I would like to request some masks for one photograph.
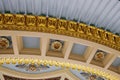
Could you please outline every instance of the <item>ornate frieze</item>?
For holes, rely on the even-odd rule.
[[[3,17],[1,13],[0,16],[0,24],[3,24]]]
[[[0,65],[5,64],[3,63],[10,64],[14,64],[18,63],[17,67],[23,67],[23,68],[27,66],[24,66],[28,64],[29,65],[31,65],[25,69],[32,71],[30,70],[35,71],[37,67],[33,65],[37,65],[35,64],[39,65],[43,65],[47,67],[44,68],[48,68],[46,65],[59,67],[64,68],[70,69],[69,68],[74,70],[78,70],[81,71],[81,70],[91,74],[94,75],[100,76],[104,77],[109,80],[119,80],[119,77],[115,76],[112,74],[110,74],[106,72],[99,70],[101,69],[93,68],[86,66],[78,64],[74,64],[66,62],[53,61],[49,60],[45,60],[35,59],[31,59],[17,58],[0,58]],[[38,68],[42,68],[40,67],[42,66],[38,67]],[[25,62],[25,65],[23,65],[24,64]]]
[[[16,25],[20,26],[24,26],[25,24],[25,19],[24,15],[17,14],[15,19],[16,23]]]
[[[61,19],[45,17],[41,16],[24,15],[18,14],[0,14],[0,30],[12,30],[27,31],[42,32],[58,34],[63,35],[79,38],[80,38],[92,41],[100,44],[105,45],[109,47],[113,48],[120,51],[120,37],[114,34],[103,30],[96,27],[86,25],[86,24],[74,22],[75,21],[70,21]]]
[[[3,18],[4,22],[3,20],[4,24],[10,25],[11,23],[12,25],[15,24],[15,19],[14,15],[10,14],[5,14],[4,13]]]
[[[35,16],[27,15],[26,17],[26,21],[25,21],[27,26],[34,26],[32,27],[36,26],[36,17]]]

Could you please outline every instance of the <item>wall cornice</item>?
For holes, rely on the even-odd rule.
[[[42,32],[55,34],[69,36],[73,37],[80,38],[94,42],[104,45],[109,47],[120,51],[120,37],[114,34],[101,29],[97,28],[93,26],[89,26],[85,24],[81,23],[76,23],[78,22],[71,21],[60,19],[54,18],[50,18],[42,16],[25,15],[19,14],[0,14],[0,30],[10,30],[25,31]]]

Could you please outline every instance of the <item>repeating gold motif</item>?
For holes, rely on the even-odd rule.
[[[83,25],[82,24],[78,24],[77,32],[84,34],[84,32],[82,27]]]
[[[15,21],[13,20],[15,19],[14,16],[15,15],[8,14],[4,14],[4,23],[9,25],[10,24],[14,24]]]
[[[94,37],[99,39],[100,37],[99,33],[97,29],[98,28],[96,28],[92,26],[91,27],[91,32]]]
[[[27,26],[36,26],[36,17],[35,16],[27,15],[26,18],[26,22]]]
[[[95,27],[86,25],[87,24],[79,23],[72,21],[65,20],[54,18],[49,18],[41,16],[24,15],[16,14],[12,15],[14,14],[0,14],[0,30],[13,30],[30,31],[42,32],[51,33],[65,35],[75,37],[84,39],[92,41],[98,43],[102,44],[115,49],[120,51],[120,37],[111,33]],[[33,27],[30,27],[31,26]]]
[[[48,22],[47,20],[48,24],[47,22],[47,29],[48,27],[47,31],[50,33],[56,33],[57,27],[57,19],[55,18],[47,18]]]
[[[68,31],[72,31],[73,32],[77,31],[77,23],[75,22],[69,22],[67,28],[68,26]]]
[[[38,16],[37,19],[37,26],[43,28],[41,27],[46,27],[46,21],[47,23],[46,18],[47,17]]]
[[[65,30],[67,29],[67,23],[66,25],[67,21],[65,20],[59,20],[58,25],[58,29]]]
[[[13,64],[19,63],[17,64],[24,64],[22,63],[28,64],[32,64],[32,65],[36,64],[41,65],[39,64],[45,65],[56,66],[57,67],[61,66],[63,68],[67,68],[81,70],[86,71],[86,72],[98,75],[104,77],[109,80],[119,80],[119,77],[113,75],[108,73],[95,68],[94,69],[90,67],[78,64],[74,64],[66,62],[62,62],[56,61],[47,60],[33,59],[28,58],[30,59],[25,58],[27,59],[21,58],[0,58],[0,65],[5,64],[3,63],[10,64],[12,63]]]
[[[17,14],[15,20],[16,18],[16,25],[19,25],[24,26],[25,24],[25,19],[24,15]]]
[[[3,17],[1,13],[0,16],[0,24],[3,24]]]

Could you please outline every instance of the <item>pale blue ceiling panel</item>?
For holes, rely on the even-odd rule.
[[[79,44],[77,44],[75,43],[72,48],[71,53],[76,54],[83,55],[84,54],[87,47],[87,46]]]
[[[34,37],[22,37],[23,43],[23,47],[26,48],[40,48],[40,38]]]
[[[111,64],[114,66],[120,66],[120,58],[118,58],[120,57],[116,58],[114,62]]]

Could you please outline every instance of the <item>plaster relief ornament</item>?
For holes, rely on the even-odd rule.
[[[49,68],[49,66],[42,65],[30,64],[19,64],[15,66],[18,68],[23,69],[25,69],[27,71],[32,71],[33,72],[43,70],[45,70]]]
[[[56,40],[57,41],[53,41],[51,45],[51,49],[55,51],[60,51],[62,48],[62,43],[60,41]]]
[[[108,80],[104,78],[96,75],[94,74],[89,73],[85,72],[81,72],[80,74],[84,77],[85,77],[85,80]]]
[[[9,39],[8,39],[5,37],[0,37],[0,48],[5,49],[9,47],[10,46],[10,42]]]
[[[104,58],[105,57],[104,52],[100,51],[101,52],[97,52],[95,55],[95,60],[100,61],[102,61]]]

